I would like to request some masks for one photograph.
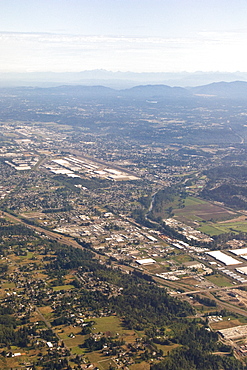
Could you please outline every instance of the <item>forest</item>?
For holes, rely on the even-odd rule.
[[[202,191],[200,195],[204,198],[215,201],[221,202],[230,207],[236,209],[247,209],[247,189],[246,185],[247,175],[247,168],[244,166],[232,166],[219,166],[203,172],[207,176],[209,181],[206,186]]]

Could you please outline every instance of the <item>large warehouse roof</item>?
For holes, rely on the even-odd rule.
[[[206,253],[213,257],[217,260],[225,264],[226,265],[232,265],[239,264],[243,263],[235,259],[220,251],[211,251]]]
[[[151,264],[157,262],[155,260],[151,258],[147,258],[147,259],[136,260],[137,263],[141,265],[146,264]]]
[[[247,248],[242,248],[238,249],[230,250],[230,252],[236,255],[241,255],[239,256],[247,255]]]

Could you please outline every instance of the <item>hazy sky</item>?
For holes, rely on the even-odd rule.
[[[247,72],[247,0],[0,0],[0,72],[53,71],[59,72],[104,69],[115,71],[152,72],[205,71],[240,71]]]

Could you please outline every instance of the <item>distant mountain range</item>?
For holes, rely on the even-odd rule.
[[[166,73],[162,72],[158,73],[145,73],[123,72],[113,72],[105,70],[90,70],[88,71],[59,73],[51,72],[8,73],[0,73],[0,87],[15,86],[28,86],[49,87],[63,85],[85,85],[90,86],[101,85],[117,89],[124,89],[140,85],[156,84],[160,84],[172,86],[190,87],[199,86],[222,81],[230,82],[237,81],[247,81],[247,73],[241,72],[230,73],[216,72],[200,72],[200,71],[192,73],[185,72],[173,73]]]
[[[194,87],[189,90],[195,94],[209,96],[216,96],[221,98],[240,99],[247,99],[247,82],[243,81],[235,81],[233,82],[222,82],[214,83],[202,86]]]
[[[73,96],[91,99],[94,98],[107,98],[145,100],[151,103],[157,103],[159,100],[168,99],[195,98],[196,97],[228,99],[238,99],[247,100],[247,82],[243,81],[235,81],[233,82],[220,82],[194,87],[173,87],[161,84],[157,85],[141,85],[126,89],[118,90],[103,86],[64,85],[60,86],[46,88],[36,87],[16,87],[0,88],[0,94],[30,96],[46,96],[50,95],[55,96]]]

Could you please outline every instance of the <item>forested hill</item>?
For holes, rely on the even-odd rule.
[[[243,166],[230,166],[221,166],[213,168],[203,172],[208,178],[208,182],[206,186],[202,191],[201,194],[204,198],[216,201],[219,201],[230,207],[237,209],[247,209],[247,189],[246,185],[247,177],[247,167]]]
[[[0,88],[0,94],[5,96],[14,94],[18,95],[33,96],[45,96],[49,95],[56,96],[80,96],[86,98],[102,98],[104,97],[122,99],[152,99],[158,99],[171,98],[173,99],[207,97],[208,98],[212,97],[232,99],[247,99],[247,82],[243,81],[237,81],[233,82],[219,82],[190,88],[176,87],[172,87],[163,84],[149,85],[140,85],[127,89],[117,90],[112,88],[101,86],[71,85],[65,85],[45,88],[37,87],[22,87]]]

